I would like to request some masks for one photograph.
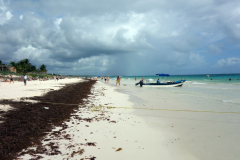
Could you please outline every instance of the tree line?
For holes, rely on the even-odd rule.
[[[46,66],[47,68],[47,66],[43,64],[38,68],[35,68],[37,67],[31,64],[29,59],[24,59],[22,60],[21,60],[17,62],[13,61],[15,62],[11,61],[10,64],[10,66],[14,67],[17,71],[17,73],[21,73],[36,72],[47,72]],[[3,62],[2,61],[0,59],[0,65],[5,65],[1,63]]]

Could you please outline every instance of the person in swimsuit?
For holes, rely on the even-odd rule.
[[[57,81],[59,80],[58,74],[56,77]]]
[[[116,83],[116,87],[118,83],[120,87],[120,77],[118,75]]]
[[[11,74],[10,76],[10,83],[13,82],[14,83],[12,76]]]
[[[109,78],[110,80],[109,76],[107,79],[107,83],[109,83]]]
[[[105,84],[107,79],[105,75],[104,80],[105,78]]]

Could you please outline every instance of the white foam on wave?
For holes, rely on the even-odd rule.
[[[194,82],[191,84],[199,84],[202,85],[207,83]]]
[[[222,100],[222,102],[227,103],[235,103],[231,100]]]
[[[191,95],[189,94],[179,94],[185,96]]]

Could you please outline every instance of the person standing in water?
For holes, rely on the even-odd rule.
[[[120,87],[120,77],[118,75],[116,83],[116,87],[118,83]]]
[[[107,79],[106,75],[104,78],[106,84]]]

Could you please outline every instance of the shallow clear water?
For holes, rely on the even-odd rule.
[[[153,87],[141,89],[139,86],[135,86],[135,83],[139,82],[143,77],[145,78],[145,81],[156,82],[159,76],[142,76],[138,76],[135,82],[135,76],[131,76],[121,77],[121,88],[128,94],[144,99],[144,97],[153,98],[153,97],[157,98],[158,97],[153,95],[160,95],[160,96],[164,95],[170,97],[176,98],[181,97],[179,103],[186,101],[193,103],[191,104],[198,103],[206,103],[210,106],[214,108],[220,106],[218,105],[223,105],[224,110],[227,110],[228,106],[232,106],[228,109],[239,108],[240,110],[240,74],[224,74],[220,75],[208,75],[211,77],[206,77],[206,75],[186,75],[170,76],[165,79],[165,77],[162,77],[161,81],[174,81],[182,79],[180,78],[187,80],[182,87],[169,87],[165,88],[159,87]],[[111,77],[110,81],[112,85],[115,85],[116,77]],[[228,80],[231,78],[231,81]]]

